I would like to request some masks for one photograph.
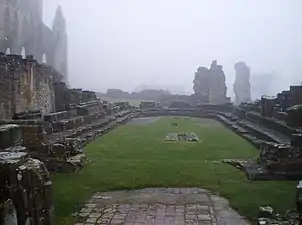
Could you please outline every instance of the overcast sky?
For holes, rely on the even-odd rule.
[[[44,0],[44,22],[51,26],[57,4],[61,4],[66,18],[69,41],[69,74],[71,86],[103,91],[109,88],[121,88],[130,92],[140,84],[171,86],[184,86],[188,92],[192,92],[192,82],[197,66],[209,66],[212,60],[217,59],[219,64],[223,65],[227,80],[229,96],[232,94],[232,87],[234,80],[234,71],[233,66],[235,62],[243,60],[251,67],[252,73],[266,73],[275,71],[278,78],[275,83],[276,90],[288,88],[289,84],[302,82],[302,0],[297,0],[85,0]]]

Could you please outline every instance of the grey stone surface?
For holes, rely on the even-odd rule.
[[[79,212],[75,214],[77,225],[92,224],[106,224],[110,225],[121,224],[138,225],[142,224],[163,225],[186,225],[190,224],[217,225],[248,225],[249,223],[232,209],[230,208],[227,200],[213,194],[205,189],[195,188],[148,188],[130,191],[119,191],[96,193]]]
[[[194,133],[170,133],[166,135],[165,141],[182,141],[195,142],[199,142],[199,140],[196,134]]]
[[[21,56],[9,55],[0,55],[0,119],[11,119],[15,113],[21,113],[27,111],[40,110],[44,113],[49,113],[55,110],[55,94],[53,84],[57,79],[61,79],[61,75],[51,68],[45,65],[37,63],[37,61],[30,57],[23,60]]]

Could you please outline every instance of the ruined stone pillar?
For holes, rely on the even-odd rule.
[[[13,149],[4,152],[0,152],[0,218],[2,219],[1,224],[36,225],[53,225],[54,223],[53,216],[54,210],[52,198],[52,183],[48,172],[43,163],[36,159],[29,158],[27,153],[20,148],[15,150]]]
[[[251,90],[250,77],[250,68],[243,62],[239,62],[235,64],[235,68],[236,74],[234,86],[235,100],[236,105],[238,105],[242,103],[246,103],[251,101],[251,93],[250,88]]]

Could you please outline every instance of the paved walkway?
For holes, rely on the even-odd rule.
[[[198,188],[149,188],[131,191],[119,191],[99,193],[94,195],[80,212],[75,215],[77,219],[77,225],[86,225],[101,224],[116,225],[120,224],[131,225],[140,225],[144,224],[155,225],[193,225],[197,224],[208,225],[250,225],[245,220],[229,207],[227,200],[212,194],[206,190]]]

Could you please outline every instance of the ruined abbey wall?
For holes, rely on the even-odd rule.
[[[11,54],[22,55],[20,54],[33,55],[36,60],[41,63],[42,62],[48,64],[58,71],[62,75],[65,82],[68,82],[67,75],[67,37],[65,19],[63,15],[61,7],[58,7],[54,20],[52,28],[47,27],[42,21],[43,13],[43,4],[42,0],[0,0],[0,52],[8,52]]]
[[[45,65],[39,63],[35,60],[31,58],[22,59],[22,56],[8,55],[1,55],[0,60],[0,119],[11,119],[14,113],[18,113],[31,110],[42,110],[44,113],[55,112],[55,99],[54,82],[61,79],[59,74],[51,68]]]

